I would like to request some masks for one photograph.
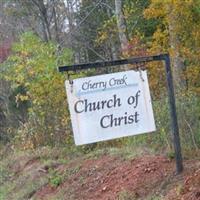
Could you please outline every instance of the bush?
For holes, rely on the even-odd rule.
[[[62,143],[65,141],[67,131],[69,127],[68,125],[69,117],[66,107],[67,106],[64,85],[65,78],[63,74],[57,72],[57,65],[69,64],[71,62],[72,52],[68,49],[57,50],[57,45],[51,42],[46,43],[41,41],[38,37],[31,33],[26,33],[21,36],[20,41],[14,44],[12,48],[12,54],[3,65],[5,69],[4,78],[11,82],[12,91],[18,91],[15,95],[15,101],[17,105],[23,104],[27,104],[28,119],[26,121],[22,121],[16,137],[18,141],[22,141],[28,146],[35,147],[39,145],[54,145]],[[22,88],[21,90],[17,90],[17,88]]]

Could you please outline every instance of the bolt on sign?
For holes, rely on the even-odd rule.
[[[86,144],[128,136],[141,134],[144,133],[156,131],[152,107],[147,75],[147,71],[127,71],[123,72],[109,74],[90,77],[75,79],[72,84],[67,80],[65,83],[67,94],[75,142],[76,145]]]

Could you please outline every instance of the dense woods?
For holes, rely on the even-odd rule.
[[[110,60],[165,53],[169,53],[171,58],[178,112],[181,140],[184,150],[196,150],[200,148],[200,99],[199,95],[200,87],[200,0],[194,0],[96,0],[1,0],[0,5],[0,126],[0,143],[4,145],[10,143],[22,149],[33,148],[44,145],[73,147],[71,125],[67,106],[64,81],[68,78],[67,74],[58,73],[57,67],[63,65]],[[156,121],[157,130],[156,134],[123,139],[98,144],[99,146],[110,145],[142,145],[147,143],[154,148],[171,150],[171,137],[166,88],[166,81],[163,63],[142,64],[139,67],[148,69],[149,79]],[[77,72],[73,73],[72,78],[94,75],[129,69],[133,69],[139,66],[125,66],[125,68],[115,68]],[[97,147],[93,145],[91,149]]]

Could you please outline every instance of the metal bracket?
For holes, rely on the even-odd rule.
[[[119,65],[134,64],[136,65],[140,63],[145,63],[155,61],[164,61],[165,63],[165,67],[167,83],[170,110],[171,122],[171,126],[173,137],[174,148],[175,152],[176,164],[176,168],[177,174],[178,174],[183,171],[182,155],[181,150],[178,122],[177,117],[175,100],[174,91],[173,81],[170,63],[170,59],[169,54],[162,54],[158,55],[142,57],[139,57],[126,59],[110,61],[97,62],[93,63],[78,64],[69,66],[61,66],[58,68],[59,72],[82,70],[94,68],[102,68],[112,66],[118,67]]]

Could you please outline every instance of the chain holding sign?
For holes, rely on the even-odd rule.
[[[85,144],[133,135],[155,131],[155,125],[151,101],[147,76],[146,71],[125,71],[127,72],[122,72],[104,75],[82,78],[73,80],[73,85],[71,85],[67,79],[66,83],[66,87],[69,106],[74,136],[76,145],[80,145]],[[70,88],[73,87],[73,90]]]

